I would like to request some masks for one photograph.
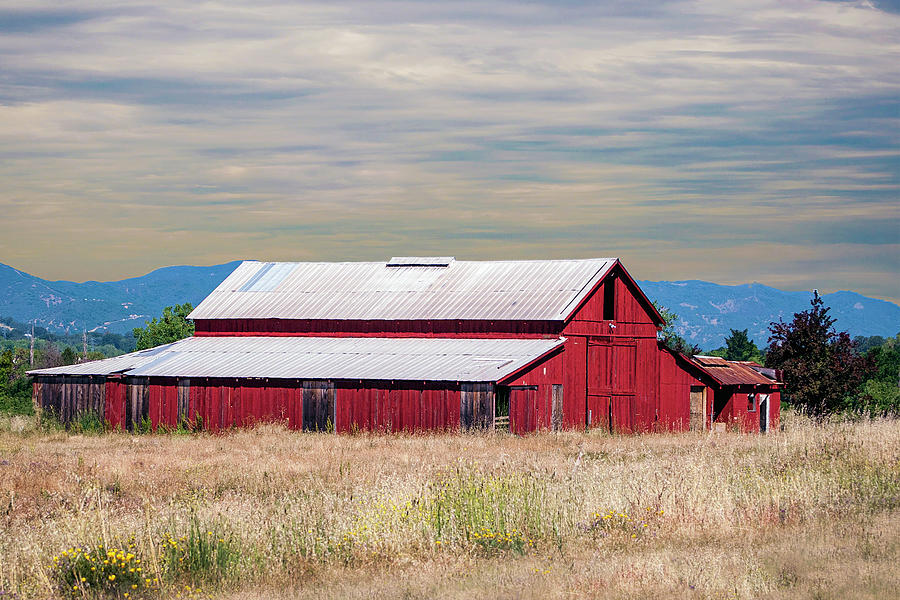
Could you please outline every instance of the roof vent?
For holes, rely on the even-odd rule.
[[[447,267],[456,259],[453,257],[392,257],[386,264],[387,267]]]

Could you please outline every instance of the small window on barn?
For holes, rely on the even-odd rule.
[[[611,274],[604,283],[603,308],[603,320],[615,320],[615,277]]]
[[[748,409],[747,407],[748,412],[755,412],[756,408],[755,406],[756,400],[756,394],[752,393],[748,394]]]

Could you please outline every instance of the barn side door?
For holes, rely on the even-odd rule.
[[[510,388],[509,403],[509,424],[510,432],[516,434],[522,434],[533,431],[537,429],[537,410],[538,390],[537,386],[515,386]]]
[[[552,391],[551,414],[551,427],[553,431],[558,431],[562,430],[564,406],[563,384],[552,384]]]
[[[632,432],[635,406],[636,359],[637,355],[635,341],[626,339],[598,338],[588,342],[588,392],[586,418],[586,427],[604,427],[613,431]]]
[[[463,430],[475,428],[484,429],[489,429],[494,426],[495,410],[494,385],[490,383],[463,383],[461,387],[460,404],[460,423]]]
[[[706,388],[703,386],[691,386],[690,391],[690,431],[701,431],[705,430],[706,418]]]
[[[760,432],[763,433],[767,431],[769,426],[769,394],[759,394],[759,406]]]
[[[334,431],[335,419],[335,391],[333,382],[314,380],[303,381],[302,396],[302,427],[304,431]]]

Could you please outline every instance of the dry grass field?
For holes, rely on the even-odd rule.
[[[0,424],[0,598],[97,597],[97,589],[121,598],[473,598],[897,598],[900,575],[900,421],[884,421],[816,425],[789,415],[783,431],[764,436],[731,433],[628,436],[573,432],[516,437],[505,435],[358,436],[294,433],[272,425],[220,435],[81,435]]]

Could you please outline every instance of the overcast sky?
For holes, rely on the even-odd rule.
[[[851,289],[897,302],[900,290],[900,1],[729,0],[688,2],[649,0],[514,2],[171,2],[3,2],[0,15],[0,261],[46,278],[115,280],[173,264],[213,264],[241,258],[268,260],[382,260],[394,255],[453,255],[461,259],[619,256],[637,279],[701,279],[724,283],[760,282],[787,289]]]

